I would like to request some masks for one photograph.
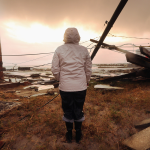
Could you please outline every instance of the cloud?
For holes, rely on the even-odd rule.
[[[5,19],[14,20],[20,21],[24,23],[35,22],[41,22],[50,26],[54,28],[60,26],[62,22],[67,21],[74,25],[80,24],[84,26],[85,28],[94,30],[95,31],[100,32],[101,28],[106,20],[109,21],[112,15],[120,2],[120,0],[94,0],[96,1],[90,0],[78,0],[74,1],[66,0],[13,0],[0,0],[0,10],[1,18]],[[121,33],[142,34],[146,32],[150,32],[149,30],[150,18],[149,10],[150,2],[149,0],[136,0],[128,0],[128,1],[117,20],[113,27],[113,32]]]
[[[80,26],[87,30],[91,30],[99,35],[103,34],[104,28],[104,24],[106,20],[109,21],[121,0],[78,0],[74,1],[70,0],[0,0],[0,24],[12,21],[19,23],[25,27],[29,28],[32,23],[40,23],[51,28],[60,28],[66,21],[67,25],[74,26]],[[150,37],[150,14],[149,12],[150,0],[128,0],[128,1],[124,8],[111,29],[110,33],[117,35],[131,36],[142,37]],[[115,56],[115,54],[109,55],[111,53],[104,51],[103,53],[99,51],[99,52],[95,58],[98,62],[101,59],[104,63],[105,60],[114,61],[125,61],[124,56],[118,55]],[[3,39],[3,47],[8,54],[13,49],[15,52],[17,49],[24,51],[26,43],[22,46],[23,48],[13,46],[13,48],[7,44],[9,40],[5,38],[5,42]],[[1,29],[1,34],[4,38],[6,34],[4,31],[4,27],[1,26],[0,31]],[[40,51],[44,49],[49,50],[49,45],[38,50]],[[58,44],[54,47],[52,47],[53,51]],[[29,50],[32,51],[32,47],[30,46]],[[138,40],[143,43],[143,40]]]

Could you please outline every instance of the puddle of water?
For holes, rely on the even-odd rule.
[[[4,80],[8,82],[11,80],[11,82],[16,83],[22,81],[20,78],[5,78]],[[10,79],[10,80],[9,81],[9,79]]]

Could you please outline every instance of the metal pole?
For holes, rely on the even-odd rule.
[[[96,54],[103,42],[108,33],[116,20],[119,15],[126,4],[128,0],[121,0],[113,15],[108,23],[106,28],[103,33],[98,43],[93,52],[91,56],[91,60],[93,60],[93,58],[94,58]]]
[[[3,80],[3,65],[2,58],[1,45],[1,41],[0,44],[0,80]]]

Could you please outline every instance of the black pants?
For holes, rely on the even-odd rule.
[[[86,90],[81,91],[69,92],[61,91],[60,89],[60,93],[62,100],[62,107],[64,114],[64,118],[70,120],[72,120],[73,123],[74,119],[76,121],[80,120],[83,121],[82,119],[84,116],[83,109],[84,101],[85,103]],[[63,120],[67,122],[67,121],[63,119]]]

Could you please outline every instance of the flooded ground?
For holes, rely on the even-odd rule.
[[[30,70],[26,70],[22,71],[23,70],[17,70],[17,69],[13,71],[14,70],[8,70],[4,71],[4,80],[8,82],[10,81],[14,83],[16,82],[27,81],[33,82],[42,81],[48,82],[50,80],[48,79],[54,78],[51,71],[50,70],[50,66],[46,67],[43,67]],[[92,74],[95,75],[102,77],[110,77],[122,75],[128,73],[129,73],[134,69],[132,68],[122,67],[117,68],[116,66],[109,67],[103,68],[105,67],[100,68],[98,64],[93,64],[92,67]],[[6,68],[7,70],[7,67]]]
[[[105,67],[100,68],[102,67],[99,67],[99,65],[93,64],[92,69],[92,74],[95,75],[102,77],[107,77],[108,76],[109,77],[118,76],[129,73],[135,68],[123,67],[118,67],[114,66],[103,68]]]

